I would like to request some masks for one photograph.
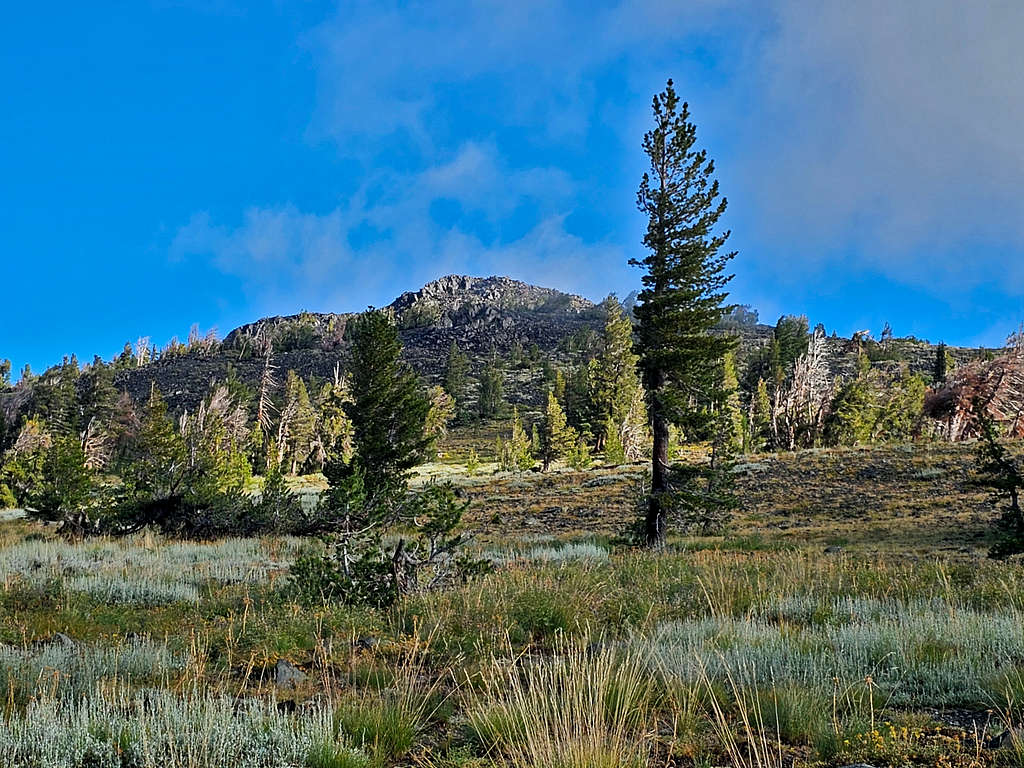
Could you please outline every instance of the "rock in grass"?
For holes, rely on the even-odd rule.
[[[599,487],[627,482],[629,480],[623,475],[613,474],[611,475],[599,476],[583,482],[582,486],[586,488]]]
[[[307,678],[306,674],[285,659],[278,659],[275,665],[274,672],[274,678],[275,684],[279,687],[295,687]]]
[[[61,632],[56,632],[49,640],[47,644],[56,645],[69,649],[77,647],[78,643],[68,635]]]
[[[378,647],[380,643],[380,639],[367,635],[366,636],[362,636],[357,639],[355,645],[359,648],[365,650],[372,650]]]

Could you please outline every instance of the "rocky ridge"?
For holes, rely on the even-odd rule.
[[[385,308],[394,318],[400,330],[406,360],[431,384],[442,381],[449,348],[454,341],[469,357],[474,376],[495,356],[524,358],[532,351],[562,367],[572,366],[581,356],[579,350],[603,328],[604,314],[601,308],[585,298],[499,276],[481,277],[449,275],[429,283],[417,291],[403,293]],[[294,370],[306,379],[331,379],[336,369],[344,370],[348,353],[347,330],[356,313],[302,313],[295,315],[264,318],[232,330],[220,345],[205,352],[168,356],[141,367],[119,371],[114,384],[137,400],[144,400],[155,383],[174,410],[194,408],[207,393],[211,381],[225,378],[230,365],[239,379],[255,387],[262,372],[266,349],[273,350],[273,362],[282,381],[286,370]],[[528,407],[539,405],[543,394],[541,369],[535,362],[509,366],[506,376],[506,393],[510,401]],[[849,376],[855,371],[858,343],[850,339],[829,337],[824,340],[826,361],[833,377]],[[931,372],[936,346],[915,339],[895,339],[891,342],[912,372]],[[770,341],[772,327],[765,325],[740,326],[740,363]],[[26,394],[18,389],[0,396],[0,406],[15,411]],[[958,364],[977,358],[980,350],[949,347],[950,352]]]

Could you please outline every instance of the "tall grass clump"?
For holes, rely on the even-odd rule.
[[[523,657],[510,665],[495,662],[468,694],[467,715],[471,735],[488,753],[502,756],[511,768],[642,768],[651,764],[654,735],[655,685],[646,660],[636,652],[602,649],[592,654],[578,644],[562,641],[551,658]]]

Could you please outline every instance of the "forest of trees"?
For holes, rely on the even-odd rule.
[[[180,496],[183,508],[237,505],[286,475],[322,474],[333,455],[349,462],[356,449],[356,432],[374,405],[354,399],[352,389],[365,365],[339,364],[330,379],[304,378],[291,370],[278,370],[273,345],[259,352],[261,374],[255,383],[244,383],[229,362],[224,377],[211,382],[203,401],[193,410],[172,413],[155,387],[144,402],[136,402],[114,385],[116,374],[168,355],[208,355],[216,349],[217,340],[194,329],[187,344],[173,343],[158,351],[142,339],[108,362],[98,358],[83,367],[72,357],[38,375],[23,370],[19,390],[31,393],[12,424],[0,417],[0,506],[27,507],[80,531],[95,525],[85,508],[139,503]],[[492,460],[505,470],[548,469],[558,462],[583,469],[598,455],[607,465],[644,460],[651,451],[649,394],[640,377],[634,343],[636,319],[623,303],[611,296],[599,306],[604,328],[564,339],[561,363],[530,345],[474,361],[452,341],[439,385],[416,381],[424,397],[422,439],[435,442],[453,428],[495,422],[504,426],[491,455],[473,453],[472,462]],[[848,342],[858,363],[851,374],[836,377],[829,369],[824,328],[811,329],[805,317],[783,316],[757,346],[746,345],[724,354],[713,374],[723,394],[711,409],[719,414],[716,430],[732,452],[753,452],[909,440],[922,434],[922,404],[930,384],[941,383],[955,365],[945,347],[937,347],[933,376],[912,374],[887,332],[879,342],[863,334]],[[182,519],[172,525],[154,506],[150,515],[164,527],[247,528],[240,518],[278,521],[277,526],[312,529],[316,522],[270,511],[246,509],[230,522],[224,512],[203,511],[203,521]],[[509,402],[506,380],[516,370],[530,370],[539,408]],[[737,335],[757,325],[756,311],[737,306],[716,324],[716,334]],[[683,443],[713,438],[706,424],[670,425],[669,453],[673,455]],[[1,361],[0,387],[11,390],[10,362]],[[138,524],[123,514],[116,525],[127,531]],[[67,488],[56,488],[58,474]],[[63,492],[70,501],[55,502]],[[154,484],[159,474],[166,488]]]

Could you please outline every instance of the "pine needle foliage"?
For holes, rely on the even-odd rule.
[[[670,79],[664,91],[653,98],[654,127],[644,135],[643,148],[651,168],[644,174],[637,195],[637,206],[649,219],[643,242],[648,255],[629,262],[645,270],[634,313],[638,321],[637,336],[639,364],[647,390],[654,437],[652,488],[645,521],[645,534],[648,545],[661,545],[665,541],[669,488],[669,424],[680,426],[688,433],[699,432],[726,397],[719,371],[721,360],[734,344],[733,338],[712,331],[729,308],[725,288],[731,277],[724,269],[735,252],[722,252],[730,232],[716,230],[727,205],[714,176],[715,167],[705,150],[696,149],[696,127],[689,119],[688,104],[680,102]]]

